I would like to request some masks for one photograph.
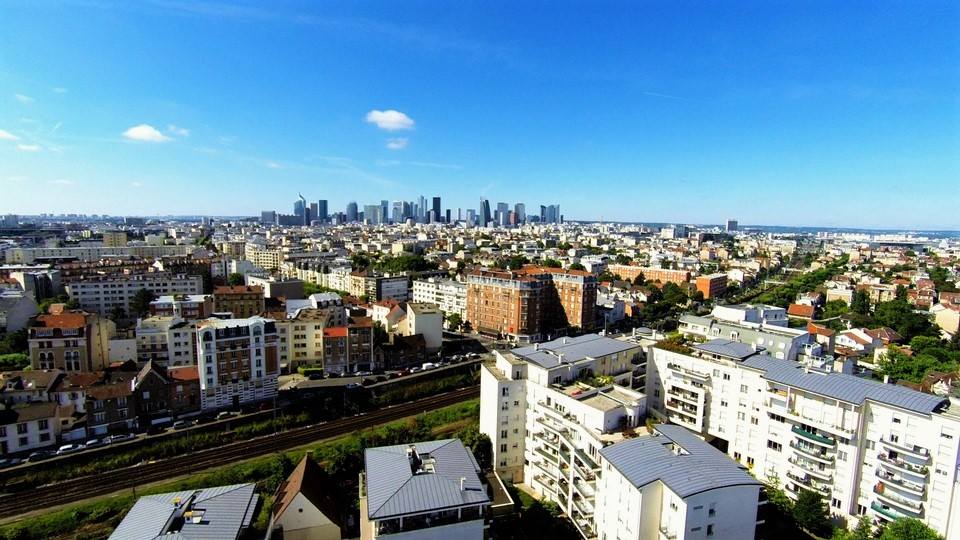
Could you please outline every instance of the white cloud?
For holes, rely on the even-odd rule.
[[[54,87],[51,91],[57,94],[65,94],[69,91],[65,88],[61,87]]]
[[[171,140],[170,138],[162,134],[162,133],[152,126],[147,124],[139,124],[124,131],[122,135],[126,138],[132,140],[150,142],[163,142]]]
[[[28,177],[24,176],[17,175],[15,176],[8,176],[7,179],[10,182],[20,183],[26,181]]]
[[[274,161],[273,161],[269,161],[265,163],[265,166],[272,169],[280,169],[284,167],[279,163]]]
[[[68,185],[72,185],[75,183],[71,180],[65,179],[56,179],[48,182],[49,184],[65,186]]]
[[[400,150],[406,148],[408,144],[409,140],[406,138],[392,138],[387,140],[386,147],[392,150]]]
[[[186,128],[175,126],[177,125],[169,124],[167,128],[168,132],[174,135],[182,137],[186,137],[190,135],[190,130]]]
[[[33,102],[36,101],[32,97],[18,93],[13,96],[20,102],[24,104],[28,104]]]
[[[0,140],[15,141],[19,140],[19,137],[18,137],[11,133],[5,130],[1,129],[0,130]]]
[[[17,145],[18,150],[26,152],[37,152],[42,149],[40,145],[32,144],[25,144],[21,143]]]
[[[365,116],[366,122],[375,124],[379,128],[387,131],[408,130],[413,129],[415,123],[413,119],[408,116],[404,113],[394,110],[387,110],[383,111],[377,110],[372,110]]]
[[[134,188],[139,188],[143,186],[143,184],[142,183],[138,181],[135,181],[130,183],[130,186]]]

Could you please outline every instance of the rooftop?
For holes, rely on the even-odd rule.
[[[709,490],[734,486],[751,485],[761,486],[760,482],[747,473],[742,467],[720,451],[699,438],[684,427],[672,425],[657,425],[653,435],[630,439],[606,447],[600,450],[602,456],[637,488],[659,480],[680,497],[686,497]]]
[[[576,337],[565,337],[539,344],[512,349],[513,354],[535,364],[545,368],[555,367],[563,363],[567,364],[577,362],[587,358],[595,358],[634,349],[638,345],[597,334],[587,334]]]
[[[708,353],[719,355],[724,357],[741,361],[759,352],[751,346],[743,343],[726,339],[714,339],[704,343],[698,344],[694,344],[692,347],[697,350]]]
[[[380,519],[473,505],[490,504],[490,499],[479,477],[480,469],[473,456],[458,439],[435,440],[414,445],[399,445],[366,449],[364,454],[366,477],[367,508],[369,519]],[[415,459],[408,454],[412,448]]]

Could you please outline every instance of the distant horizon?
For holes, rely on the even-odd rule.
[[[768,229],[806,229],[816,231],[894,233],[928,233],[960,235],[960,229],[916,228],[881,228],[838,226],[764,224],[749,224],[738,222],[738,230],[747,229],[763,230]],[[95,215],[112,219],[121,219],[125,217],[155,219],[187,220],[193,218],[204,218],[230,220],[244,220],[259,219],[261,215],[233,214],[157,214],[153,215],[141,214],[109,214],[72,212],[65,214],[47,214],[47,218],[66,218],[68,214],[73,214],[78,217],[89,217]],[[657,226],[680,225],[707,228],[724,228],[726,223],[700,223],[677,221],[633,221],[585,219],[565,219],[563,223],[638,225]],[[41,218],[40,214],[18,214],[14,212],[0,212],[0,217],[4,214],[11,214],[28,218]]]

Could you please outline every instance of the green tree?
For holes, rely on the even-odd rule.
[[[837,299],[827,302],[824,306],[821,317],[824,319],[834,318],[843,315],[849,311],[849,307],[844,300]]]
[[[866,515],[861,515],[855,528],[851,530],[844,527],[839,527],[834,530],[831,540],[871,540],[873,537],[872,526],[872,522],[870,517]]]
[[[901,518],[886,526],[879,537],[880,540],[941,540],[937,532],[918,519],[912,518]]]
[[[145,288],[142,288],[136,292],[130,302],[130,308],[131,314],[139,318],[144,317],[149,311],[149,306],[152,301],[156,299],[156,295],[151,291]]]
[[[895,299],[900,300],[907,301],[908,297],[907,288],[902,285],[897,285],[895,293]]]
[[[673,305],[684,305],[688,300],[687,293],[678,285],[672,282],[667,282],[662,289],[663,297],[663,301]]]
[[[799,526],[811,533],[817,535],[821,535],[824,531],[828,531],[830,527],[830,520],[827,507],[821,494],[811,490],[802,489],[799,493],[792,513],[793,517]]]
[[[19,353],[12,353],[8,354],[0,354],[0,371],[19,371],[30,365],[30,359],[27,354]]]
[[[851,310],[858,314],[865,315],[869,315],[871,305],[869,295],[866,291],[860,290],[856,290],[853,294],[851,304]]]
[[[122,320],[126,317],[126,312],[122,306],[116,306],[112,308],[110,314],[108,318],[116,323]]]
[[[550,258],[548,258],[543,261],[542,266],[549,268],[561,268],[562,264],[557,260]]]
[[[240,273],[230,273],[227,279],[227,285],[232,286],[239,286],[245,284],[245,276]]]
[[[449,313],[446,318],[449,328],[454,330],[458,330],[462,327],[463,323],[462,317],[457,313]]]
[[[628,265],[633,261],[627,255],[623,254],[617,254],[614,260],[615,263],[621,265]]]
[[[572,263],[569,267],[570,270],[585,271],[586,269],[584,265],[578,262],[574,263]]]
[[[891,300],[877,305],[873,314],[873,319],[877,325],[890,327],[906,339],[909,340],[918,335],[937,335],[938,332],[926,315],[915,312],[913,307],[908,302],[901,300]]]
[[[28,333],[26,329],[22,329],[14,332],[10,332],[0,335],[0,355],[21,353],[26,354],[28,351]]]
[[[646,280],[644,274],[640,271],[634,279],[632,283],[636,286],[642,286],[645,284]]]

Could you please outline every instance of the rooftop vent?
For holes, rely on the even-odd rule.
[[[417,474],[421,467],[422,461],[418,453],[417,453],[415,445],[410,445],[407,450],[407,455],[412,474]]]

